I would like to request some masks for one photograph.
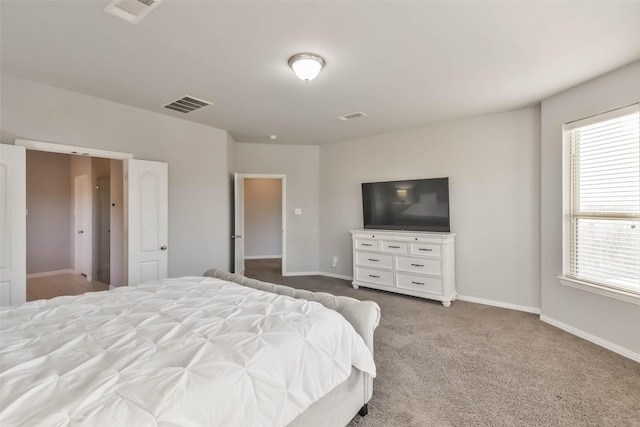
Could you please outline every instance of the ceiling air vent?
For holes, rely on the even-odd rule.
[[[163,106],[165,108],[184,113],[188,113],[193,111],[207,106],[212,104],[210,102],[199,99],[189,96],[185,96],[168,104]]]
[[[161,0],[112,0],[104,10],[108,13],[118,17],[133,24],[137,23],[152,10],[158,6],[161,2]]]
[[[348,114],[338,117],[339,120],[349,120],[361,117],[365,117],[366,115],[365,113],[361,112],[356,112]]]

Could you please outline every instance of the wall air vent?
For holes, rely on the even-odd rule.
[[[201,108],[211,105],[211,102],[206,101],[189,96],[185,96],[168,104],[163,106],[165,108],[183,113],[188,113]]]
[[[158,6],[161,2],[161,0],[112,0],[104,10],[108,13],[118,17],[133,24],[137,23],[152,10]]]
[[[338,117],[339,120],[343,120],[344,121],[367,116],[365,113],[361,112],[356,112],[348,114]]]

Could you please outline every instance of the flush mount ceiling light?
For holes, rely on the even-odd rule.
[[[317,55],[306,53],[300,53],[293,56],[289,59],[288,63],[298,78],[306,82],[308,82],[316,78],[326,63],[323,58]]]

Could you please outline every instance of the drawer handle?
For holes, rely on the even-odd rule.
[[[376,278],[380,278],[380,277],[379,275],[375,275],[369,274],[369,277]]]
[[[400,246],[394,246],[390,245],[387,247],[394,249],[400,249]]]
[[[361,246],[365,246],[370,247],[372,246],[372,244],[368,244],[362,243]]]
[[[379,260],[378,259],[374,259],[370,258],[367,260],[375,262],[379,262]]]
[[[423,251],[432,251],[432,249],[425,248],[421,248],[418,250]]]
[[[424,265],[422,264],[418,264],[412,263],[411,266],[420,267],[424,267]]]
[[[410,283],[417,285],[425,285],[425,283],[418,282],[414,281],[413,281]]]

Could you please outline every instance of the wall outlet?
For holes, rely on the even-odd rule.
[[[338,257],[336,256],[334,256],[331,263],[332,268],[336,268],[338,261]]]

